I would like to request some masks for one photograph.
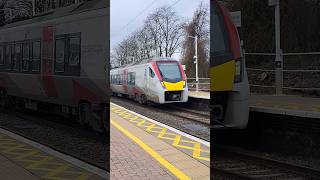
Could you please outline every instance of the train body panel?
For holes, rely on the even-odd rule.
[[[26,23],[22,25],[9,25],[9,27],[0,28],[0,47],[6,47],[11,44],[11,61],[4,57],[4,61],[8,61],[10,64],[4,64],[0,65],[0,79],[3,83],[2,88],[6,89],[8,95],[16,96],[40,100],[45,102],[63,104],[71,106],[77,106],[80,100],[85,100],[94,103],[107,103],[108,86],[107,82],[108,78],[108,74],[105,69],[108,56],[108,46],[106,42],[109,30],[106,21],[108,17],[107,11],[105,7],[101,7],[97,9],[89,10],[62,17],[58,17],[47,21],[30,23]],[[31,52],[36,48],[32,46],[34,42],[38,42],[40,45],[38,52]],[[39,54],[37,65],[33,61],[33,53]],[[64,55],[61,59],[57,60],[57,56]],[[16,68],[12,67],[14,63],[17,63]],[[30,54],[25,57],[24,53]],[[68,55],[73,57],[67,57]]]
[[[178,61],[172,60],[168,60],[164,58],[159,59],[155,58],[141,63],[135,64],[124,67],[111,70],[111,88],[113,93],[123,94],[135,99],[142,99],[156,103],[163,104],[167,103],[180,102],[188,102],[188,92],[185,75],[181,65]]]
[[[89,113],[95,113],[100,119],[98,125],[91,121],[91,126],[101,127],[101,120],[109,102],[109,95],[110,91],[108,82],[109,76],[107,63],[109,58],[109,13],[107,1],[99,0],[92,0],[73,5],[66,7],[56,9],[49,13],[35,17],[31,19],[8,24],[0,28],[0,101],[5,101],[14,99],[15,103],[19,100],[19,102],[24,102],[26,107],[32,102],[37,104],[34,109],[38,109],[38,104],[45,104],[51,107],[55,107],[61,112],[64,108],[68,109],[67,113],[81,116],[84,122],[89,124],[89,118],[94,119]],[[106,127],[108,123],[104,122]]]

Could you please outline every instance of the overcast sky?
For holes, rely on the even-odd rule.
[[[209,0],[112,0],[110,5],[111,9],[111,29],[110,36],[111,50],[119,43],[129,35],[136,30],[142,27],[144,21],[148,15],[153,12],[158,8],[164,5],[174,5],[173,7],[177,14],[178,15],[186,19],[191,19],[195,11],[201,2],[202,1],[208,4]],[[140,13],[141,15],[137,17]]]

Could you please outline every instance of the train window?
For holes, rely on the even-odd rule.
[[[114,75],[113,80],[113,84],[117,84],[117,77],[118,76]]]
[[[67,75],[80,75],[81,49],[81,36],[80,32],[75,34],[70,34],[60,35],[56,37],[55,44],[55,72],[60,74]]]
[[[6,68],[7,70],[11,70],[11,65],[12,55],[12,51],[11,53],[12,49],[12,45],[7,45],[5,49],[5,60]]]
[[[23,51],[22,66],[22,70],[25,71],[29,71],[30,51],[30,46],[29,42],[27,42],[23,44]]]
[[[0,46],[0,65],[4,65],[4,49],[5,47],[4,46]]]
[[[182,80],[180,68],[179,69],[178,63],[172,62],[167,62],[169,63],[164,62],[160,62],[158,63],[157,63],[160,73],[162,77],[165,81],[172,82],[177,82]]]
[[[76,38],[70,38],[69,44],[70,42],[69,57],[69,66],[79,66],[80,62],[80,38],[78,37],[74,37]]]
[[[119,74],[119,84],[122,85],[123,83],[123,78],[124,80],[123,75],[122,73],[120,76]]]
[[[135,72],[131,72],[129,73],[128,74],[128,85],[135,85]]]
[[[64,72],[65,70],[65,39],[57,39],[55,43],[55,72]]]
[[[112,75],[111,79],[111,83],[114,84],[116,83],[116,79],[115,75]]]
[[[212,53],[210,60],[210,64],[212,65],[216,65],[224,63],[227,59],[231,58],[230,56],[229,41],[226,27],[224,22],[222,13],[221,11],[216,4],[211,3],[210,19],[210,23],[212,27],[211,34],[210,48],[210,52]]]
[[[17,72],[19,72],[20,68],[20,64],[22,55],[21,44],[15,44],[14,56],[13,61],[13,70]]]
[[[120,75],[119,74],[115,77],[117,77],[117,84],[120,85],[121,83]]]
[[[40,70],[40,66],[41,46],[41,42],[39,41],[34,41],[32,44],[32,63],[31,68],[32,66],[31,70],[37,72],[41,71]]]
[[[151,68],[149,68],[149,73],[150,77],[154,78],[155,74]]]

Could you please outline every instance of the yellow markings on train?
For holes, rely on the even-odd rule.
[[[50,179],[61,180],[72,177],[72,179],[81,180],[85,180],[91,178],[92,174],[81,170],[73,168],[72,165],[52,156],[50,156],[37,149],[13,139],[6,135],[0,133],[0,154],[3,155],[13,161],[20,164],[25,168],[34,174],[38,175],[42,179]]]
[[[137,137],[122,127],[117,123],[111,119],[111,124],[132,140],[148,153],[161,164],[165,167],[178,178],[187,180],[192,179],[189,177],[173,165],[165,159],[163,157],[150,147]]]
[[[202,148],[200,143],[196,141],[193,141],[189,139],[185,138],[179,134],[170,132],[169,133],[167,128],[157,125],[151,122],[132,114],[125,110],[121,108],[117,107],[111,105],[111,111],[124,119],[129,121],[129,122],[133,123],[138,127],[142,128],[147,132],[152,133],[150,132],[154,133],[157,138],[170,141],[171,145],[178,148],[191,151],[192,157],[196,159],[206,161],[210,161],[210,151]]]
[[[174,83],[172,83],[164,81],[162,82],[163,84],[166,88],[166,90],[171,91],[179,91],[183,90],[184,84],[186,82],[182,81]]]
[[[234,60],[210,68],[210,75],[211,79],[210,81],[211,87],[211,91],[231,91],[233,88],[236,65]]]

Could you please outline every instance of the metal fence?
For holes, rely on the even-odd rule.
[[[289,53],[282,53],[280,58],[283,58],[283,63],[280,76],[282,83],[280,84],[274,83],[277,75],[276,70],[275,59],[276,53],[251,53],[245,52],[244,57],[247,67],[249,79],[251,89],[255,92],[264,92],[275,93],[275,88],[281,88],[285,94],[290,94],[294,91],[299,91],[304,93],[312,91],[319,91],[318,93],[320,96],[320,52]]]
[[[199,78],[199,82],[198,83],[199,87],[199,91],[210,91],[210,78]],[[187,78],[188,89],[194,91],[196,91],[196,87],[197,81],[196,83],[196,78]]]

